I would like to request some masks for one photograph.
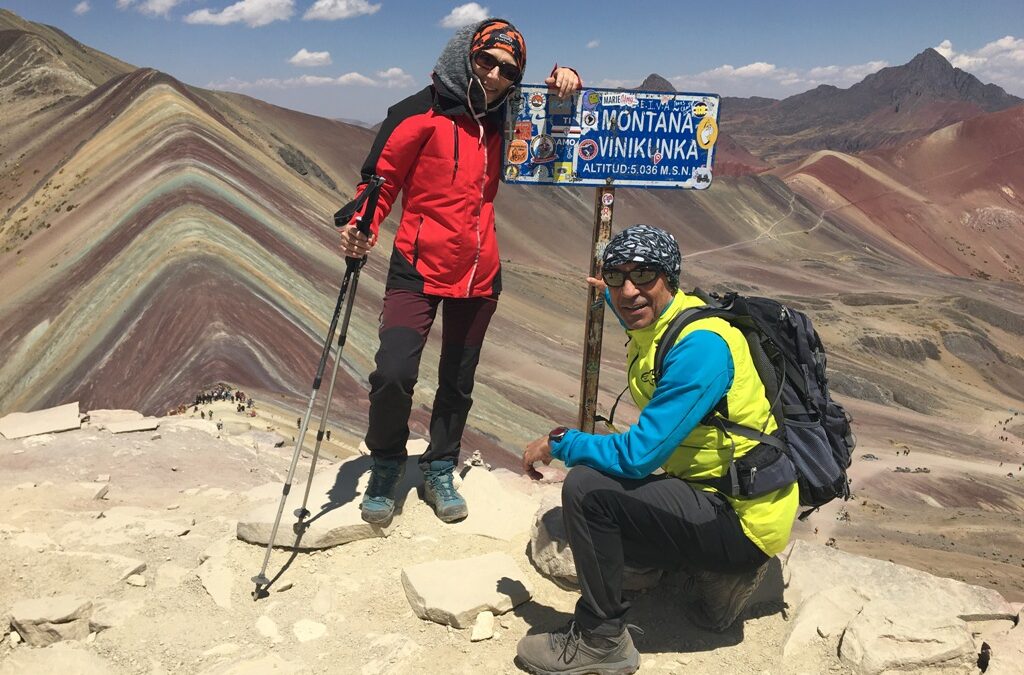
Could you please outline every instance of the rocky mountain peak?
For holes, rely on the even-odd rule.
[[[652,73],[646,77],[639,87],[640,90],[671,92],[676,92],[677,90],[669,81],[656,73]]]

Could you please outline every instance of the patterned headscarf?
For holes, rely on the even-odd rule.
[[[631,263],[636,263],[655,268],[664,273],[673,290],[678,289],[681,264],[681,255],[677,242],[671,234],[659,228],[644,224],[638,224],[629,227],[614,236],[608,243],[603,256],[603,267],[611,267]]]
[[[521,33],[511,24],[506,21],[498,19],[490,22],[479,28],[474,36],[471,46],[471,53],[492,48],[500,49],[510,54],[514,59],[521,72],[525,71],[526,61],[526,48],[525,41]]]

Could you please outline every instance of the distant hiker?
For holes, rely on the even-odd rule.
[[[331,430],[327,429],[329,430],[326,430],[326,437],[327,441],[330,441],[331,439]]]
[[[502,160],[502,127],[506,101],[515,99],[526,63],[526,46],[522,34],[507,20],[489,19],[457,31],[442,52],[433,70],[432,85],[391,107],[364,164],[357,197],[374,174],[384,178],[378,208],[372,216],[370,239],[359,233],[354,220],[341,229],[341,250],[348,257],[362,257],[376,242],[380,225],[402,194],[402,215],[396,235],[386,285],[375,370],[370,376],[368,427],[365,440],[373,458],[369,483],[360,506],[364,521],[386,523],[393,516],[396,487],[404,472],[407,455],[408,423],[422,350],[439,307],[442,311],[443,330],[438,382],[429,428],[430,445],[419,461],[425,477],[424,498],[443,522],[465,519],[469,509],[453,483],[482,345],[501,287],[493,203],[500,180]],[[582,83],[574,69],[555,67],[545,82],[563,98],[580,88]]]
[[[698,599],[690,609],[691,620],[713,631],[724,631],[734,623],[765,574],[769,560],[787,545],[799,501],[795,479],[771,480],[773,463],[764,465],[762,481],[755,484],[740,472],[728,472],[730,455],[739,460],[758,447],[758,442],[735,434],[728,436],[710,422],[712,414],[772,433],[777,425],[743,333],[720,318],[700,318],[687,326],[667,354],[659,380],[652,378],[656,347],[672,320],[686,309],[704,305],[704,301],[679,290],[680,254],[675,238],[661,229],[636,224],[613,237],[604,251],[602,278],[587,281],[605,291],[605,298],[629,335],[628,386],[634,401],[642,411],[636,424],[624,433],[597,436],[561,426],[526,446],[521,462],[530,473],[535,463],[559,459],[571,468],[562,486],[562,517],[582,593],[571,622],[559,632],[529,635],[521,639],[516,652],[520,666],[534,673],[633,673],[639,666],[639,656],[625,624],[629,603],[622,598],[623,565],[672,569],[682,566],[694,570]],[[722,476],[734,476],[741,496],[725,496]]]
[[[299,428],[301,427],[302,418],[300,417],[298,417],[296,423],[296,427]]]
[[[206,418],[205,411],[200,411],[201,419],[205,420]]]

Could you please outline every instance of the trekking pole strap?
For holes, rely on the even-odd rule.
[[[336,212],[334,216],[334,223],[336,227],[342,227],[352,222],[352,218],[366,203],[366,207],[356,221],[358,231],[368,238],[371,236],[371,224],[377,208],[380,190],[386,180],[382,176],[372,175],[367,182],[367,186],[359,196]],[[346,257],[349,270],[358,269],[366,262],[366,255],[359,258]]]

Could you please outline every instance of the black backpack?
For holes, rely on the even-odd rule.
[[[700,319],[718,317],[740,330],[746,338],[755,367],[764,385],[778,428],[773,435],[729,421],[725,396],[701,423],[719,427],[727,435],[734,434],[759,441],[760,445],[738,460],[732,462],[725,476],[705,482],[732,496],[757,496],[791,483],[794,469],[799,488],[800,505],[811,507],[801,515],[801,520],[819,507],[837,498],[849,499],[850,493],[846,471],[850,464],[856,441],[851,429],[851,416],[830,396],[826,371],[826,353],[821,341],[808,316],[774,300],[729,293],[723,296],[710,296],[697,289],[690,293],[706,301],[706,305],[685,310],[675,317],[664,333],[655,354],[654,375],[657,382],[667,353],[687,325]]]

